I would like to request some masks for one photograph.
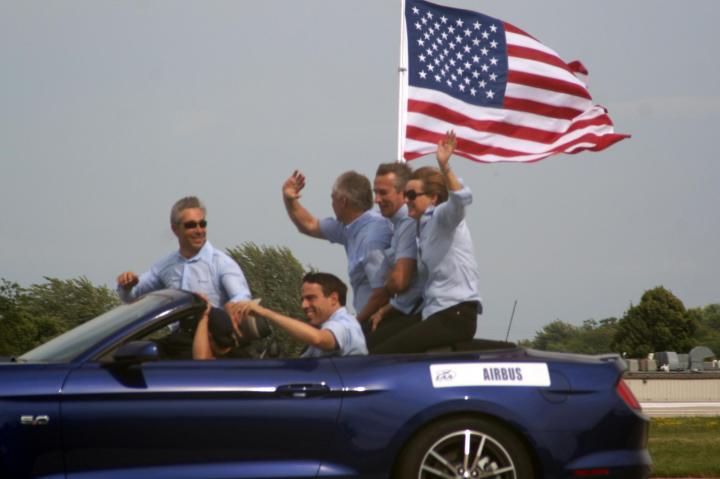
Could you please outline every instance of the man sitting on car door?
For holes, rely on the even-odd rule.
[[[171,228],[178,240],[179,248],[153,264],[150,270],[139,276],[131,271],[122,272],[117,278],[117,291],[121,300],[127,303],[146,293],[166,288],[186,290],[203,295],[215,307],[224,308],[232,316],[233,310],[252,297],[244,275],[238,264],[228,255],[212,246],[206,237],[207,230],[206,209],[202,202],[194,195],[179,199],[172,207],[170,217]],[[190,356],[195,328],[198,318],[191,319],[182,323],[166,341],[169,356],[181,358]]]
[[[262,316],[284,330],[294,338],[308,346],[301,356],[309,358],[333,355],[362,355],[367,354],[365,338],[359,323],[355,317],[348,313],[345,307],[347,287],[341,280],[332,274],[319,272],[306,274],[302,280],[301,293],[301,306],[309,322],[288,317],[266,308],[255,302],[245,302],[238,310],[242,322],[250,313]]]
[[[182,289],[205,295],[214,306],[230,310],[235,303],[249,300],[251,296],[245,276],[237,263],[225,253],[214,248],[206,238],[207,227],[206,208],[197,197],[189,196],[176,201],[171,211],[171,228],[178,240],[179,249],[156,262],[150,269],[139,277],[131,271],[121,273],[117,279],[117,292],[123,302],[129,302],[146,293],[165,288]]]

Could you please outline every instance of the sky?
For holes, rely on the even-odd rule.
[[[378,164],[396,158],[400,0],[265,0],[261,1],[139,0],[84,0],[50,1],[0,0],[0,200],[4,206],[0,240],[0,277],[26,286],[51,277],[67,279],[83,276],[97,284],[113,286],[117,274],[126,270],[141,272],[178,245],[169,228],[169,209],[180,196],[197,195],[207,204],[210,242],[222,249],[248,242],[289,247],[303,265],[347,277],[343,247],[301,236],[288,219],[281,200],[281,183],[297,168],[309,178],[302,202],[317,217],[331,216],[330,191],[335,177],[351,168],[372,178]],[[670,0],[579,2],[572,0],[446,0],[445,5],[476,10],[523,28],[569,61],[580,59],[590,72],[590,89],[595,102],[607,107],[618,131],[633,136],[602,152],[555,156],[534,164],[478,164],[456,156],[450,162],[475,195],[466,215],[475,246],[485,310],[475,336],[504,340],[514,302],[518,301],[509,340],[527,339],[556,318],[579,326],[584,320],[620,317],[649,289],[662,284],[691,308],[720,302],[720,166],[712,138],[720,124],[719,64],[710,50],[719,42],[720,1],[687,1],[681,10]],[[434,157],[411,161],[413,167],[434,165]]]

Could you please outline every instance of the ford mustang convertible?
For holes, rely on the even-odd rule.
[[[0,478],[89,479],[143,478],[162,479],[311,478],[495,478],[502,479],[555,478],[648,478],[650,465],[647,443],[648,420],[621,378],[625,363],[616,355],[590,356],[549,353],[514,347],[488,350],[482,341],[458,346],[452,351],[407,355],[332,357],[313,359],[271,357],[255,358],[232,357],[211,361],[194,361],[177,354],[168,341],[204,309],[204,301],[189,292],[163,290],[110,311],[21,356],[0,363]]]

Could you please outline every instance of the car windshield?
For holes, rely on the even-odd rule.
[[[42,345],[20,356],[17,360],[23,362],[65,362],[71,360],[107,336],[131,323],[156,308],[163,303],[168,301],[167,296],[150,294],[130,304],[122,305],[107,312],[72,329]]]

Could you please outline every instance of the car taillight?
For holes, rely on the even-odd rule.
[[[615,389],[618,394],[629,407],[634,410],[641,411],[642,409],[640,404],[633,393],[624,381],[620,379],[617,384]]]

